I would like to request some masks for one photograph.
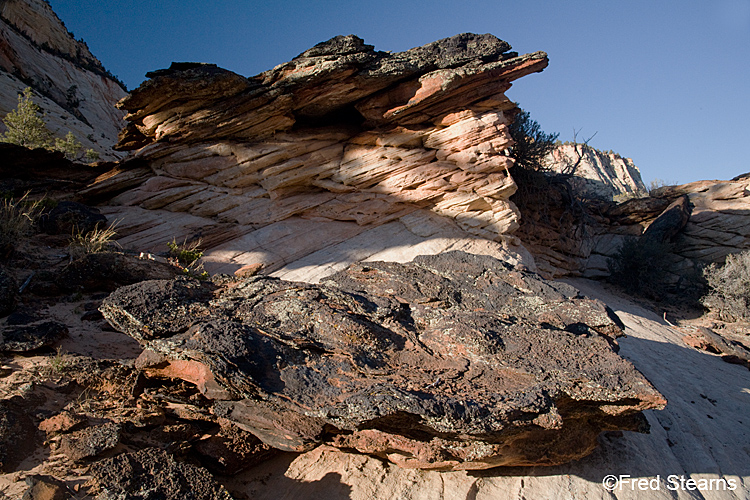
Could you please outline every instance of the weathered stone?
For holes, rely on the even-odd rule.
[[[23,495],[22,500],[66,500],[72,496],[65,483],[51,476],[39,475],[26,476],[26,484],[30,487]]]
[[[70,434],[63,435],[58,451],[70,459],[76,461],[97,456],[108,450],[113,449],[120,441],[120,435],[121,429],[119,424],[109,423],[97,426],[88,427]]]
[[[271,447],[265,444],[252,434],[241,429],[229,422],[223,421],[220,433],[200,440],[194,444],[194,448],[200,456],[205,467],[214,474],[225,476],[232,476],[246,468],[253,466],[271,457],[276,452]]]
[[[51,435],[68,432],[79,428],[86,423],[86,417],[66,411],[63,411],[58,414],[44,420],[39,425],[39,429],[49,435]]]
[[[26,458],[32,454],[37,443],[35,426],[31,417],[27,411],[24,400],[17,396],[9,399],[0,399],[0,444],[0,472],[7,473],[14,472],[16,467]]]
[[[64,324],[54,321],[39,321],[25,325],[6,325],[0,329],[0,352],[27,352],[46,347],[52,346],[68,334],[68,328]]]
[[[115,327],[139,339],[160,355],[141,363],[147,371],[191,381],[215,400],[214,411],[277,449],[305,451],[323,442],[378,455],[402,466],[435,469],[471,469],[507,465],[558,464],[590,453],[602,429],[642,429],[639,410],[662,407],[665,401],[629,363],[617,356],[611,347],[620,331],[619,323],[603,303],[582,297],[573,286],[545,281],[529,273],[510,269],[493,258],[451,252],[443,255],[417,258],[414,264],[374,263],[353,266],[316,286],[257,276],[210,289],[188,280],[146,282],[119,289],[103,301],[102,312]]]
[[[40,219],[40,225],[43,230],[49,234],[63,234],[70,235],[79,233],[83,235],[97,228],[104,229],[108,219],[100,213],[98,209],[86,206],[80,203],[69,201],[61,201],[47,214],[43,215]]]
[[[183,274],[180,269],[166,263],[134,256],[117,252],[103,252],[84,255],[67,266],[57,275],[55,282],[60,289],[68,291],[105,291],[110,292],[121,286],[151,279],[170,279]]]
[[[218,221],[239,229],[243,235],[297,216],[315,222],[351,222],[369,229],[399,219],[419,209],[430,210],[454,223],[466,237],[487,239],[509,246],[507,236],[518,227],[518,211],[508,199],[516,188],[508,169],[514,164],[508,152],[512,142],[507,127],[515,105],[502,94],[514,80],[547,67],[546,53],[517,56],[507,43],[491,35],[462,34],[395,54],[378,52],[354,35],[335,37],[266,72],[249,79],[207,64],[175,63],[170,69],[153,72],[148,80],[119,103],[130,123],[121,136],[121,148],[136,149],[135,158],[151,166],[152,177],[112,198],[108,214],[124,220],[133,207],[162,212],[159,230],[162,235],[178,224],[174,213],[186,213],[197,218],[196,233]],[[231,272],[248,263],[236,253],[203,242],[207,260],[233,266]],[[150,233],[132,242],[144,250],[157,251]],[[310,244],[306,254],[294,255],[298,260],[324,247]],[[108,192],[94,183],[85,192]]]
[[[644,244],[651,242],[660,243],[667,243],[673,241],[679,232],[684,228],[690,217],[690,204],[687,196],[682,196],[673,202],[648,226],[641,239]]]
[[[0,267],[0,318],[9,315],[15,307],[16,303],[18,286],[14,279],[10,276],[6,270]]]
[[[95,463],[91,468],[91,473],[96,479],[101,491],[97,498],[104,500],[114,500],[123,498],[142,499],[160,498],[166,500],[183,500],[187,498],[198,500],[231,500],[229,493],[204,469],[190,464],[178,462],[166,452],[153,448],[148,448],[132,453],[127,453]]]

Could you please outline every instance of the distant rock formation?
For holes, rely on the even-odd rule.
[[[641,410],[663,408],[667,402],[648,381],[613,350],[622,324],[602,302],[583,297],[571,285],[544,281],[533,273],[521,272],[490,257],[453,252],[419,257],[411,264],[382,263],[356,264],[315,286],[264,277],[209,283],[192,280],[146,281],[116,290],[99,308],[113,326],[149,347],[136,363],[147,376],[179,378],[195,384],[213,403],[212,413],[227,419],[277,450],[304,452],[324,443],[381,457],[403,467],[442,470],[484,469],[497,466],[553,465],[584,457],[597,447],[597,437],[603,430],[647,430]]]
[[[574,276],[603,277],[610,275],[608,262],[628,238],[655,237],[671,245],[671,280],[677,282],[683,273],[692,271],[699,265],[715,262],[722,263],[726,255],[750,249],[750,176],[746,174],[729,181],[709,180],[652,190],[649,196],[632,199],[620,204],[599,200],[583,203],[575,203],[566,185],[552,183],[532,195],[535,199],[527,201],[520,229],[516,234],[534,256],[538,270],[548,277]]]
[[[164,244],[165,233],[197,226],[207,246],[206,259],[217,263],[211,270],[232,271],[247,264],[262,263],[270,272],[328,247],[336,256],[319,254],[304,264],[319,271],[332,262],[344,265],[327,269],[326,274],[394,245],[408,250],[428,240],[444,239],[428,252],[483,246],[483,252],[499,255],[519,242],[509,236],[518,226],[519,213],[509,198],[516,188],[508,169],[514,164],[507,151],[513,144],[506,126],[517,108],[504,94],[514,80],[547,67],[547,55],[541,52],[520,56],[506,43],[491,35],[462,34],[397,54],[378,52],[355,36],[340,36],[319,44],[290,61],[249,79],[209,64],[176,63],[170,68],[149,73],[150,78],[117,105],[127,112],[128,127],[121,133],[118,150],[135,150],[135,158],[149,167],[125,171],[83,194],[101,199],[117,193],[105,213],[122,221],[121,230],[138,238],[126,242],[142,249]],[[332,247],[392,221],[391,227],[338,249]],[[132,187],[134,177],[142,180],[138,187]],[[293,279],[315,279],[297,274]],[[279,236],[291,236],[280,245]],[[302,229],[308,238],[296,237]],[[124,190],[120,180],[132,186]],[[340,261],[348,253],[350,262]]]
[[[86,149],[90,148],[100,153],[101,159],[110,160],[118,158],[111,149],[123,124],[123,113],[114,108],[114,104],[126,94],[125,90],[91,53],[84,42],[75,40],[45,0],[6,0],[0,3],[0,117],[17,107],[17,94],[27,87],[31,87],[35,94],[34,100],[44,111],[48,126],[56,136],[62,137],[71,130]]]
[[[573,177],[569,181],[576,194],[584,198],[592,198],[610,200],[622,195],[630,197],[647,195],[647,190],[642,180],[640,171],[631,158],[624,158],[614,152],[602,152],[584,144],[560,144],[547,158],[549,169],[559,173],[569,173],[573,166],[576,166]]]

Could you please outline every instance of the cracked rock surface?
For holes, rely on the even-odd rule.
[[[531,273],[516,270],[490,257],[455,252],[421,257],[409,264],[375,262],[354,265],[317,285],[289,282],[263,276],[201,283],[187,279],[144,282],[118,289],[102,302],[101,312],[115,328],[136,338],[147,348],[138,363],[148,376],[175,377],[195,384],[213,403],[213,411],[273,447],[288,451],[307,451],[322,443],[383,457],[403,467],[446,470],[479,469],[503,465],[555,465],[585,456],[595,448],[597,437],[603,430],[647,430],[641,410],[664,407],[666,401],[634,367],[616,354],[616,337],[621,333],[619,320],[601,301],[585,298],[571,285],[545,281]]]

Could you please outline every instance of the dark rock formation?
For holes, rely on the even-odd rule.
[[[72,460],[80,460],[86,458],[91,458],[113,448],[119,443],[120,439],[121,427],[117,424],[110,423],[92,427],[88,427],[78,431],[63,435],[60,445],[59,451]]]
[[[197,385],[204,395],[215,400],[213,411],[276,448],[303,452],[323,442],[384,457],[402,466],[437,469],[476,469],[504,465],[553,465],[581,457],[591,452],[602,429],[643,429],[640,410],[664,406],[664,398],[626,361],[617,356],[611,346],[622,330],[611,312],[602,302],[581,297],[576,289],[563,283],[545,282],[533,274],[514,270],[493,258],[456,252],[417,259],[413,264],[371,263],[349,267],[318,286],[260,277],[216,283],[200,283],[192,280],[150,281],[118,289],[103,302],[101,311],[114,327],[142,341],[151,352],[139,363],[147,375],[181,378]]]
[[[64,234],[69,235],[77,233],[85,234],[93,230],[98,226],[103,230],[107,223],[107,218],[100,213],[98,209],[86,206],[80,203],[69,201],[62,201],[55,206],[49,213],[45,214],[41,217],[39,222],[42,230],[49,234]]]
[[[97,480],[101,491],[97,498],[103,500],[118,500],[123,498],[143,500],[151,499],[176,500],[192,499],[197,500],[232,500],[231,496],[205,469],[177,461],[164,451],[153,448],[147,448],[134,453],[127,453],[98,462],[91,467],[91,473]]]
[[[46,347],[52,346],[64,337],[68,333],[68,329],[64,324],[54,321],[38,321],[33,323],[25,325],[7,325],[0,328],[0,352],[27,352]]]
[[[0,444],[0,473],[13,472],[20,462],[32,454],[37,443],[36,430],[31,416],[28,412],[28,402],[18,396],[7,399],[0,399]]]
[[[179,268],[163,262],[139,258],[135,256],[117,252],[102,252],[98,253],[87,254],[69,264],[55,278],[55,283],[61,289],[67,291],[104,291],[111,292],[121,286],[136,283],[140,281],[156,279],[171,279],[183,273]]]
[[[0,266],[0,317],[6,316],[12,312],[15,306],[17,298],[17,291],[18,285],[9,273]]]

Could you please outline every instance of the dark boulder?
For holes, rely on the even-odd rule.
[[[80,203],[71,201],[61,201],[48,213],[41,217],[39,223],[42,230],[51,235],[80,233],[85,234],[97,228],[104,229],[107,223],[106,217],[100,213],[98,209],[90,207]]]
[[[16,304],[18,285],[10,274],[1,267],[0,268],[0,318],[9,315],[13,310]]]
[[[147,448],[133,453],[127,453],[95,463],[90,470],[97,481],[101,491],[97,498],[103,500],[127,499],[142,500],[158,499],[163,500],[231,500],[229,493],[204,469],[190,464],[178,462],[166,452],[155,448]]]
[[[62,453],[71,460],[80,460],[86,458],[93,458],[115,447],[120,442],[121,426],[114,423],[99,425],[100,426],[87,427],[81,430],[68,434],[63,435],[58,452]]]
[[[68,334],[68,329],[64,324],[53,321],[40,321],[24,325],[6,325],[0,329],[0,352],[28,352],[45,347],[52,346]]]
[[[145,282],[119,289],[103,301],[102,312],[114,327],[140,340],[157,354],[142,364],[147,375],[177,377],[196,384],[206,396],[215,400],[213,411],[274,448],[301,452],[323,443],[380,456],[402,466],[445,470],[486,468],[502,465],[553,465],[579,458],[593,451],[600,431],[621,429],[642,430],[647,427],[640,410],[664,407],[665,400],[632,365],[617,355],[611,345],[621,330],[611,311],[601,302],[583,297],[570,285],[542,280],[534,274],[515,270],[493,258],[455,252],[418,258],[412,264],[376,263],[356,264],[317,285],[287,282],[263,276],[210,287],[191,280]]]
[[[122,286],[131,284],[146,280],[161,279],[171,279],[182,274],[181,270],[176,267],[163,262],[139,258],[135,256],[117,252],[102,252],[84,255],[67,266],[55,277],[55,284],[59,289],[72,292],[87,292],[100,291],[111,292]]]

